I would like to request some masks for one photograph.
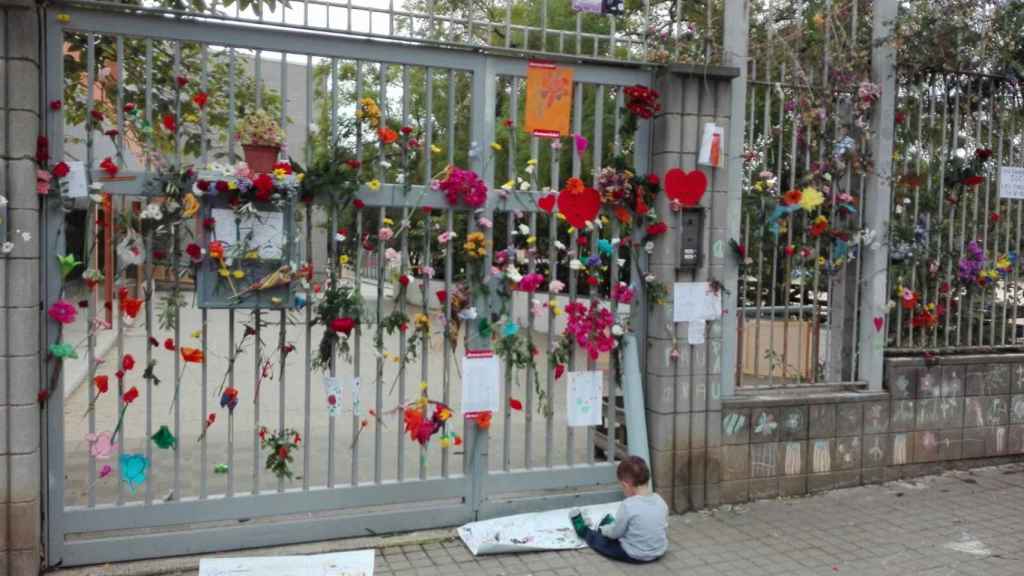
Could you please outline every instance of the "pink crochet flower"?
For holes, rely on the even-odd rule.
[[[635,296],[634,290],[625,283],[620,281],[614,288],[613,286],[611,295],[618,303],[625,304],[630,304]]]
[[[447,176],[437,184],[439,189],[445,193],[448,203],[455,206],[460,200],[466,205],[472,208],[479,208],[485,204],[487,199],[487,187],[474,171],[466,170],[453,166],[449,168]]]
[[[544,276],[539,273],[531,273],[524,276],[519,282],[517,288],[521,291],[532,293],[536,291],[544,281]]]
[[[77,314],[77,309],[75,305],[63,299],[61,299],[54,302],[48,310],[48,315],[54,320],[64,325],[70,324],[75,321]]]
[[[580,348],[585,349],[591,359],[597,360],[601,353],[609,352],[615,347],[615,340],[609,331],[614,323],[614,315],[597,301],[590,302],[589,307],[577,301],[566,306],[566,311],[568,318],[565,333],[573,337]]]

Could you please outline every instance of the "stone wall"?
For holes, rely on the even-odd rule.
[[[692,282],[723,278],[729,254],[726,216],[728,203],[728,165],[715,169],[696,165],[697,154],[704,124],[714,122],[728,132],[731,97],[731,81],[739,72],[735,68],[679,67],[662,70],[654,85],[661,94],[662,111],[654,118],[651,171],[663,177],[669,169],[679,168],[688,172],[699,168],[708,176],[709,187],[698,205],[704,210],[702,261],[696,270],[678,270],[682,214],[672,211],[664,193],[658,196],[655,209],[669,227],[669,232],[659,238],[649,258],[649,271],[670,289],[668,303],[651,307],[646,322],[648,348],[645,367],[645,404],[654,488],[676,512],[713,505],[717,502],[722,365],[722,353],[726,345],[735,345],[735,339],[723,338],[722,321],[708,322],[705,344],[687,345],[687,323],[672,323],[671,285],[675,282]]]
[[[738,396],[722,400],[720,484],[720,503],[734,503],[754,499],[796,495],[934,473],[949,467],[967,467],[988,464],[994,459],[1024,455],[1024,354],[960,356],[930,360],[893,358],[886,361],[884,392],[814,390],[763,395]]]
[[[0,194],[7,198],[7,238],[14,242],[14,251],[0,257],[0,366],[0,506],[3,510],[0,522],[0,574],[24,575],[37,573],[40,562],[41,504],[40,481],[40,413],[37,397],[40,363],[39,236],[39,202],[35,190],[35,147],[40,124],[39,107],[40,90],[39,18],[35,1],[0,0]],[[31,237],[27,240],[16,231],[27,232]]]

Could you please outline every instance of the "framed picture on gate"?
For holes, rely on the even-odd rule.
[[[293,302],[293,287],[299,278],[297,242],[295,238],[293,195],[284,189],[271,201],[245,201],[230,192],[238,188],[229,186],[229,192],[225,194],[204,193],[202,207],[202,244],[206,251],[198,265],[197,301],[201,308],[228,309],[279,309],[291,307]]]

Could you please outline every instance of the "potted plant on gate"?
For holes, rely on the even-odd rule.
[[[253,171],[259,173],[267,173],[271,172],[285,138],[285,132],[266,111],[260,109],[249,114],[241,120],[236,137],[241,143],[243,148],[246,162]]]

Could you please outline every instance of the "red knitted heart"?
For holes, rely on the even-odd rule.
[[[665,176],[665,190],[667,197],[671,200],[676,200],[684,206],[695,206],[699,203],[707,188],[708,184],[707,176],[698,169],[688,173],[676,167],[668,171]]]
[[[599,214],[601,203],[601,196],[594,188],[586,188],[580,192],[574,192],[564,188],[558,195],[558,211],[563,214],[570,225],[578,229],[583,229],[587,222],[591,221]]]
[[[551,214],[555,205],[557,196],[553,194],[549,194],[537,200],[537,206],[549,214]]]

